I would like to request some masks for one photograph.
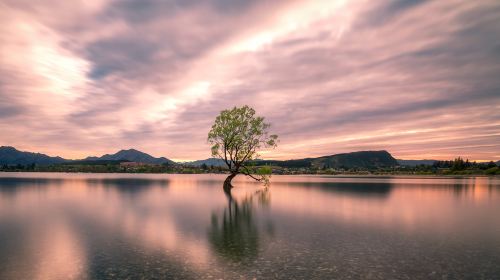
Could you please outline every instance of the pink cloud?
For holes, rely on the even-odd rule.
[[[209,157],[206,135],[215,116],[222,109],[247,103],[272,122],[274,131],[281,136],[280,148],[264,155],[268,158],[296,158],[370,149],[386,149],[400,158],[451,158],[459,155],[477,160],[498,159],[500,148],[500,82],[497,77],[500,73],[500,5],[495,1],[418,1],[414,3],[386,1],[332,1],[328,2],[300,1],[215,1],[177,2],[93,1],[86,3],[51,1],[0,1],[0,75],[0,143],[72,158],[108,153],[120,148],[134,147],[154,155],[183,160]]]

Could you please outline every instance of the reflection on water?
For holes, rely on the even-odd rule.
[[[500,183],[498,178],[380,177],[274,176],[270,188],[264,189],[258,184],[243,178],[236,179],[232,197],[226,197],[222,190],[223,175],[63,174],[0,173],[0,279],[57,279],[166,278],[198,279],[203,278],[271,278],[276,279],[305,278],[366,278],[383,279],[394,278],[435,279],[448,278],[495,279],[500,273]]]
[[[389,196],[392,189],[392,182],[377,183],[377,182],[366,184],[368,183],[348,182],[280,182],[276,184],[282,184],[292,186],[292,185],[308,188],[319,188],[325,191],[343,193],[347,193],[354,196],[368,196],[373,197],[377,196],[382,198]]]
[[[255,259],[258,255],[259,237],[259,232],[257,222],[254,217],[254,198],[258,199],[260,205],[269,205],[270,201],[269,188],[265,188],[250,195],[246,195],[240,202],[231,195],[227,195],[227,206],[219,217],[215,212],[211,217],[211,226],[208,234],[208,238],[213,247],[216,254],[230,261],[239,262],[247,262]],[[265,233],[272,235],[272,223],[268,222]]]
[[[98,179],[94,178],[90,178],[85,180],[88,184],[93,185],[102,185],[108,187],[114,187],[119,189],[126,188],[135,188],[139,189],[144,187],[148,187],[158,185],[164,186],[168,185],[168,179],[160,179],[150,178],[152,179],[144,178],[100,178]]]
[[[93,186],[109,188],[113,188],[120,192],[129,193],[133,193],[145,191],[152,187],[158,186],[163,187],[167,187],[169,183],[169,179],[145,178],[89,178],[84,180],[89,186]]]
[[[48,185],[57,186],[61,185],[65,181],[61,178],[33,178],[13,177],[1,178],[0,176],[0,192],[4,195],[11,193],[15,194],[18,190],[18,188],[31,188],[44,187]]]

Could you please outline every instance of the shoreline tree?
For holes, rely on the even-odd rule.
[[[230,181],[239,174],[248,176],[267,185],[269,184],[269,179],[271,171],[269,167],[264,167],[256,168],[249,163],[259,158],[258,150],[262,148],[276,148],[278,136],[269,134],[270,124],[265,122],[264,117],[256,116],[253,108],[246,106],[224,110],[217,116],[213,125],[208,135],[208,141],[212,146],[211,148],[212,156],[224,160],[230,173],[230,175],[225,179],[223,187],[224,191],[229,194],[233,186]]]

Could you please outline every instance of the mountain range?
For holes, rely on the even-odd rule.
[[[34,164],[41,165],[47,165],[65,163],[73,163],[71,162],[79,163],[105,161],[127,161],[144,163],[149,164],[174,164],[174,162],[164,157],[157,158],[143,152],[133,149],[121,150],[114,154],[106,154],[100,157],[91,156],[81,160],[71,160],[58,157],[51,157],[44,154],[19,151],[13,147],[5,146],[0,146],[0,164],[15,165],[19,164],[24,165]]]
[[[311,167],[324,168],[369,168],[390,167],[397,166],[398,162],[391,154],[386,151],[360,151],[358,152],[346,153],[320,157],[316,158],[310,158],[286,160],[260,160],[254,161],[254,165],[271,165],[290,168],[307,168]],[[215,158],[210,158],[208,159],[184,163],[187,165],[198,166],[205,164],[208,166],[226,166],[223,160]]]
[[[401,166],[432,165],[436,160],[407,160],[395,159],[388,151],[382,150],[380,151],[363,151],[331,155],[313,158],[309,158],[286,160],[258,160],[254,161],[254,165],[272,165],[291,168],[307,168],[311,167],[320,168],[373,168]],[[135,149],[121,150],[114,154],[106,154],[100,157],[92,156],[79,160],[71,160],[58,157],[52,157],[44,154],[21,151],[9,146],[0,146],[0,165],[27,165],[31,164],[42,165],[46,165],[66,163],[88,163],[95,164],[95,162],[104,161],[110,162],[123,161],[137,162],[149,164],[177,164],[173,161],[164,157],[157,158]],[[178,163],[190,166],[201,166],[204,164],[208,166],[225,166],[224,160],[215,158],[207,158],[209,159]],[[500,165],[500,160],[497,164]]]
[[[318,168],[343,168],[347,169],[352,168],[370,168],[393,167],[398,165],[397,161],[388,151],[383,150],[381,151],[361,151],[348,153],[344,153],[314,158],[310,158],[287,160],[280,161],[276,160],[260,160],[255,162],[256,165],[272,165],[293,168],[307,168],[311,167]]]
[[[41,153],[23,152],[18,150],[13,147],[7,146],[0,146],[0,165],[9,164],[15,164],[26,165],[33,164],[42,165],[57,164],[66,162],[67,160],[60,157],[51,157]]]
[[[127,161],[144,163],[151,164],[175,164],[172,160],[162,157],[156,158],[146,153],[139,151],[135,149],[129,149],[127,150],[121,150],[114,154],[106,154],[100,157],[91,156],[83,160],[88,161],[97,161],[101,160],[112,161]]]

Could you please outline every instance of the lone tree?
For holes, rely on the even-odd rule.
[[[232,187],[231,182],[233,178],[239,174],[243,174],[250,177],[267,185],[269,182],[270,169],[265,167],[257,168],[250,165],[250,162],[258,158],[257,151],[261,148],[275,148],[277,144],[278,135],[269,135],[270,124],[264,122],[264,117],[256,116],[253,108],[246,106],[221,111],[220,115],[216,117],[215,121],[208,135],[208,141],[211,145],[212,156],[224,160],[230,172],[224,183],[224,190],[229,194]]]

